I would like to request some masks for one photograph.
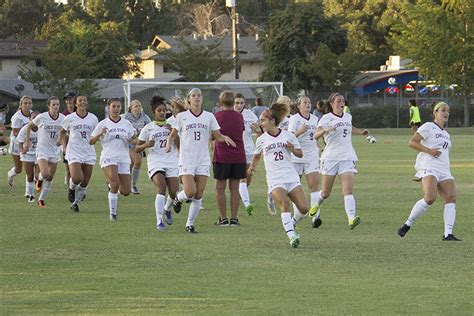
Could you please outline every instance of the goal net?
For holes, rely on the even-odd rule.
[[[254,106],[256,98],[262,98],[263,105],[270,106],[279,96],[283,94],[283,83],[279,82],[162,82],[147,80],[128,80],[123,85],[125,104],[127,109],[131,100],[138,99],[141,103],[146,113],[150,115],[150,102],[154,95],[159,95],[168,100],[171,98],[184,98],[190,89],[196,87],[201,89],[203,98],[203,108],[209,112],[216,104],[220,93],[225,90],[229,90],[235,93],[242,93],[246,100],[246,106],[249,108]]]

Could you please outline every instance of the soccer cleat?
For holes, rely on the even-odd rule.
[[[75,190],[69,188],[68,191],[68,199],[70,203],[74,203],[75,201]]]
[[[310,208],[309,212],[309,216],[312,217],[314,217],[317,213],[319,209],[319,205],[320,204],[316,203]]]
[[[235,227],[240,226],[240,224],[237,218],[231,218],[230,221],[230,226]]]
[[[12,187],[13,185],[13,177],[14,177],[10,172],[9,170],[7,174],[8,176],[8,180],[7,178],[8,184],[8,185]]]
[[[131,193],[134,194],[140,194],[140,193],[137,187],[136,186],[132,186],[131,189]]]
[[[169,211],[165,211],[165,214],[166,222],[168,225],[172,225],[173,221],[172,214],[170,210]]]
[[[249,216],[251,216],[254,208],[255,207],[251,204],[250,204],[246,207],[246,211]]]
[[[222,219],[219,217],[216,222],[215,225],[218,226],[225,227],[229,226],[229,220],[226,218]]]
[[[117,219],[117,214],[110,214],[109,216],[109,220],[112,221],[116,221]]]
[[[44,200],[38,200],[38,203],[37,203],[40,208],[45,208],[46,207],[45,204]]]
[[[162,221],[160,221],[156,228],[158,229],[156,230],[162,230],[160,231],[166,230],[166,227]]]
[[[447,236],[443,236],[442,240],[445,241],[463,241],[452,234],[448,234]]]
[[[319,228],[322,224],[322,220],[318,217],[313,217],[312,222],[312,227],[315,228]]]
[[[417,182],[423,181],[422,180],[422,178],[418,177],[414,176],[416,177],[412,177],[411,180]]]
[[[409,231],[411,227],[405,224],[403,226],[399,228],[398,233],[398,234],[400,237],[404,237],[408,231]]]
[[[290,244],[292,248],[297,248],[299,246],[300,242],[300,238],[299,234],[295,234],[291,239],[290,237]]]
[[[179,201],[177,197],[176,196],[173,202],[173,208],[176,213],[180,213],[182,204],[183,203]]]
[[[40,192],[42,188],[43,180],[36,180],[35,183],[35,190],[36,192]]]
[[[276,211],[274,202],[272,197],[270,196],[272,195],[268,195],[267,200],[268,213],[273,216],[277,215],[276,214]]]
[[[74,212],[79,212],[79,208],[78,204],[74,203],[72,204],[70,209]]]
[[[29,195],[31,196],[28,196],[28,202],[31,203],[35,202],[35,197],[33,195]]]
[[[186,229],[186,232],[193,234],[197,234],[197,232],[194,227],[193,225],[189,226],[186,226],[185,231]]]
[[[352,230],[353,229],[360,224],[361,221],[359,216],[356,216],[350,220],[349,223],[349,228]]]

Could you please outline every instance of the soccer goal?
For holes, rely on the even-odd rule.
[[[167,99],[185,97],[188,91],[192,88],[196,87],[202,90],[203,98],[203,108],[208,111],[212,110],[218,100],[219,94],[225,90],[230,90],[236,93],[239,92],[243,94],[247,103],[247,107],[253,107],[255,103],[256,98],[261,98],[264,105],[270,106],[278,97],[283,94],[283,82],[162,82],[138,79],[126,81],[123,85],[125,104],[127,108],[131,100],[138,99],[147,113],[150,114],[150,102],[153,96],[160,95]]]

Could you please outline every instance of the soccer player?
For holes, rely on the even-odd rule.
[[[25,192],[25,196],[30,203],[35,202],[35,168],[37,164],[36,161],[37,135],[37,127],[33,128],[30,132],[29,143],[29,147],[24,146],[26,138],[26,130],[28,125],[24,125],[17,136],[17,140],[19,144],[20,152],[20,158],[22,162],[26,175]],[[30,118],[33,119],[37,116],[38,112],[33,112],[30,114]]]
[[[215,190],[216,194],[216,201],[219,212],[219,217],[216,223],[219,226],[241,226],[238,220],[239,192],[239,184],[241,180],[246,178],[246,158],[243,138],[244,126],[244,119],[242,115],[234,110],[234,93],[230,91],[223,91],[219,97],[219,102],[221,106],[221,111],[215,114],[216,119],[221,129],[221,132],[230,137],[236,145],[234,148],[226,145],[227,144],[217,142],[214,147],[213,164],[213,173],[216,180]],[[230,196],[230,206],[231,216],[230,221],[227,217],[226,206],[226,197],[225,192],[228,181]]]
[[[416,133],[421,124],[421,120],[420,113],[416,100],[410,98],[409,103],[409,107],[410,105],[409,112],[409,124],[411,128],[413,136]]]
[[[418,171],[416,176],[422,178],[423,198],[415,203],[406,222],[398,231],[399,236],[404,237],[416,220],[427,211],[434,202],[438,193],[444,201],[444,230],[443,241],[461,241],[457,237],[453,235],[453,228],[455,223],[456,211],[455,203],[456,201],[456,188],[454,178],[451,174],[450,167],[449,153],[451,146],[451,141],[449,133],[444,128],[449,120],[449,105],[443,102],[438,102],[433,109],[433,114],[434,118],[433,122],[428,122],[422,125],[411,139],[408,146],[419,152],[416,159],[415,168]]]
[[[63,98],[64,101],[66,106],[65,110],[61,113],[66,116],[70,114],[74,113],[76,109],[75,104],[75,99],[76,93],[72,91],[67,91]],[[69,187],[70,173],[67,160],[65,157],[65,148],[63,145],[63,161],[65,168],[65,185]]]
[[[42,181],[41,190],[38,200],[38,206],[44,208],[45,206],[45,199],[51,188],[52,183],[57,167],[57,163],[61,160],[60,158],[59,137],[62,123],[65,117],[63,114],[59,113],[60,106],[60,102],[58,98],[54,96],[50,96],[47,101],[48,111],[40,114],[28,124],[26,132],[25,146],[29,148],[29,141],[31,129],[37,126],[38,130],[37,134],[38,140],[36,154],[37,161],[40,171],[39,177],[38,181]]]
[[[28,124],[30,120],[31,109],[33,105],[31,97],[27,96],[22,96],[19,102],[19,107],[17,112],[12,116],[11,121],[11,125],[12,131],[10,135],[10,139],[9,152],[11,154],[14,165],[7,173],[8,181],[9,186],[13,186],[13,179],[16,175],[21,173],[22,169],[22,163],[20,159],[20,150],[18,142],[16,139],[17,136],[22,127]]]
[[[292,154],[292,160],[296,170],[301,179],[304,174],[310,193],[310,203],[311,207],[314,207],[320,199],[319,192],[319,149],[314,138],[318,123],[317,117],[310,113],[311,109],[311,102],[308,96],[303,96],[298,98],[297,103],[297,108],[298,112],[290,117],[288,131],[294,134],[297,138],[302,148],[303,154],[302,159]],[[313,223],[313,227],[319,227],[321,224],[321,220],[319,219]]]
[[[167,224],[171,225],[173,221],[170,209],[179,187],[178,168],[178,154],[176,144],[172,144],[170,152],[165,152],[166,144],[171,128],[166,119],[167,110],[164,97],[154,96],[151,102],[151,109],[154,116],[154,121],[148,124],[141,130],[135,150],[139,153],[150,147],[147,157],[148,175],[155,186],[157,193],[155,199],[155,209],[158,231],[167,229],[163,222],[163,215],[165,215]],[[168,187],[168,197],[166,197],[166,190]]]
[[[68,163],[68,168],[70,171],[70,177],[68,185],[68,199],[71,204],[71,210],[75,212],[79,212],[79,203],[85,196],[96,160],[96,152],[94,147],[88,142],[92,132],[98,124],[98,118],[92,113],[88,112],[88,100],[85,95],[79,94],[74,97],[76,111],[66,117],[61,125],[60,140],[65,150],[65,158]]]
[[[255,150],[255,146],[252,135],[252,132],[256,132],[261,129],[258,124],[258,119],[256,115],[250,110],[245,107],[246,101],[242,93],[236,93],[234,96],[234,110],[242,114],[244,121],[244,128],[243,135],[244,146],[246,158],[246,168],[247,170],[253,158]],[[251,215],[254,208],[253,204],[251,202],[250,195],[248,190],[248,186],[250,186],[252,175],[248,173],[246,177],[240,181],[239,188],[239,193],[247,213]]]
[[[273,103],[269,110],[262,112],[260,119],[260,124],[264,131],[262,135],[257,138],[255,154],[248,170],[249,173],[254,173],[256,167],[263,154],[264,160],[268,190],[279,207],[281,211],[281,218],[283,226],[293,248],[297,248],[300,242],[300,235],[294,228],[307,214],[309,207],[297,173],[293,165],[291,158],[291,154],[301,158],[303,155],[300,145],[295,135],[278,127],[280,123],[286,116],[289,111],[288,105],[281,103]],[[293,218],[291,215],[288,197],[296,206]]]
[[[136,130],[136,134],[138,135],[144,126],[145,126],[151,122],[151,119],[143,111],[142,105],[140,101],[135,99],[130,102],[128,110],[129,111],[122,115],[122,117],[130,121],[132,125]],[[132,180],[131,193],[136,194],[140,193],[137,187],[137,182],[139,177],[143,154],[142,151],[138,152],[135,149],[131,144],[130,147],[130,155],[132,163],[131,166],[131,178]]]
[[[100,158],[100,165],[103,171],[109,186],[108,200],[109,208],[109,221],[117,221],[118,191],[121,195],[128,196],[131,190],[130,167],[131,160],[129,153],[129,144],[135,144],[136,135],[136,131],[130,122],[120,116],[122,104],[119,98],[110,98],[107,103],[109,116],[103,120],[99,122],[93,131],[89,140],[90,145],[94,145],[101,137],[102,150]]]
[[[176,137],[179,135],[180,142],[179,159],[179,173],[183,186],[183,190],[178,193],[174,201],[173,205],[175,212],[180,213],[182,202],[191,200],[188,217],[185,230],[189,233],[196,233],[194,222],[199,213],[202,203],[202,199],[207,180],[210,174],[210,159],[208,145],[211,135],[219,142],[224,142],[227,144],[235,147],[235,144],[230,137],[222,135],[219,131],[220,128],[213,114],[202,109],[202,97],[201,90],[197,88],[192,88],[187,95],[187,100],[190,106],[189,110],[178,114],[174,125],[166,143],[166,151],[169,152]]]
[[[344,196],[344,207],[347,215],[349,228],[353,229],[360,224],[360,217],[356,215],[356,203],[353,193],[354,176],[357,172],[355,162],[358,160],[352,144],[352,134],[364,135],[368,135],[369,131],[365,129],[360,129],[352,126],[352,116],[348,113],[344,113],[344,96],[338,93],[332,93],[327,100],[327,108],[329,113],[325,114],[318,123],[318,127],[315,136],[316,140],[323,136],[326,146],[322,154],[320,167],[322,176],[322,187],[319,198],[310,210],[310,216],[312,216],[313,225],[317,226],[318,218],[320,221],[320,214],[319,209],[324,200],[328,198],[332,190],[336,176],[338,176],[342,187],[342,192]]]

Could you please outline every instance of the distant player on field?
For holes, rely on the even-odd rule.
[[[427,122],[420,127],[410,141],[409,146],[419,152],[416,159],[415,168],[417,171],[416,177],[422,178],[423,198],[416,202],[406,222],[398,231],[399,236],[404,237],[416,220],[427,211],[434,202],[438,193],[439,193],[444,203],[444,230],[443,241],[461,241],[457,237],[453,235],[453,230],[456,214],[456,188],[454,178],[451,174],[449,155],[451,144],[450,135],[444,128],[449,118],[449,105],[443,102],[438,102],[433,109],[433,114],[434,118],[433,122]]]
[[[27,124],[21,128],[21,129],[17,137],[17,140],[19,144],[20,152],[20,158],[24,167],[26,175],[25,192],[25,196],[30,203],[35,202],[35,178],[36,174],[35,169],[37,170],[36,152],[37,144],[37,127],[32,128],[30,132],[29,145],[27,148],[25,144],[26,138],[26,134]],[[33,112],[29,115],[32,120],[39,114],[37,112]]]

